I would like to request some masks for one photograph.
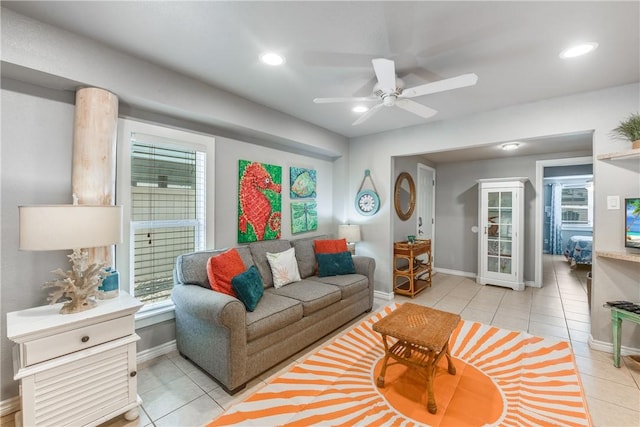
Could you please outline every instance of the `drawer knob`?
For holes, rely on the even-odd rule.
[[[90,338],[88,337],[90,336],[83,336],[81,339],[82,342],[84,343],[88,342]]]
[[[137,373],[136,371],[132,371],[130,374],[130,377],[134,377],[138,374]]]

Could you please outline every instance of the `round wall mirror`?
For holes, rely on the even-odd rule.
[[[414,182],[410,174],[406,172],[402,172],[397,178],[395,183],[394,198],[395,209],[399,218],[404,221],[408,220],[411,216],[415,207],[416,191]]]

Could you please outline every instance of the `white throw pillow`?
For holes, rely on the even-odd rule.
[[[267,252],[266,255],[268,261],[272,272],[274,287],[277,289],[287,284],[301,280],[295,255],[295,249],[293,247],[283,252],[277,253],[271,253]]]

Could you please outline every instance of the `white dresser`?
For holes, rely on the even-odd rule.
[[[138,415],[139,399],[137,395],[136,362],[136,342],[139,338],[135,331],[135,314],[143,304],[121,290],[117,298],[99,301],[97,307],[83,312],[63,315],[59,313],[62,303],[7,313],[7,337],[14,342],[14,379],[19,380],[22,410],[16,414],[16,425],[35,426],[96,425],[124,413],[127,420],[134,420]]]

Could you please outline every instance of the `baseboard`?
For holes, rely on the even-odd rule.
[[[378,298],[383,300],[390,301],[394,299],[394,294],[392,291],[391,293],[374,290],[374,298]]]
[[[0,418],[13,413],[19,410],[21,406],[20,404],[20,400],[19,396],[16,396],[0,402]]]
[[[176,341],[173,340],[166,343],[160,345],[137,353],[136,361],[139,364],[155,358],[172,352],[177,351]]]
[[[436,267],[435,269],[434,267],[434,272],[438,273],[438,272],[451,275],[471,278],[475,280],[477,276],[477,274],[472,272],[467,272],[455,270],[440,268]]]
[[[137,365],[147,361],[175,351],[177,351],[176,340],[171,341],[163,344],[137,353],[136,358]],[[20,400],[19,396],[16,396],[0,402],[0,417],[16,412],[21,408]]]
[[[608,342],[598,341],[600,340],[594,340],[590,334],[589,339],[589,345],[592,349],[613,354],[613,344]],[[620,354],[621,356],[636,355],[640,353],[640,348],[629,347],[625,346],[621,346]]]

